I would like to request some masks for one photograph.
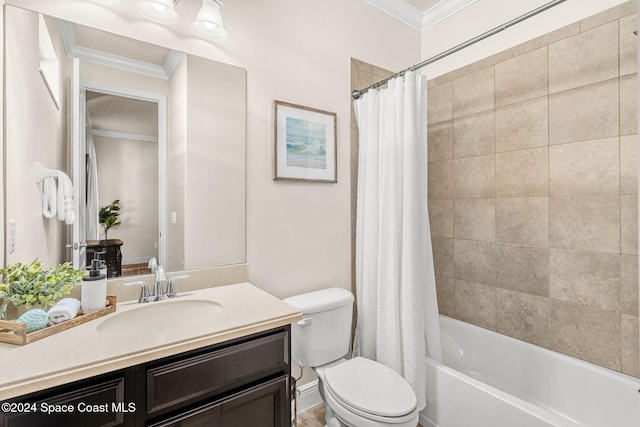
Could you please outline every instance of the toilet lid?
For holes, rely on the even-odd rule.
[[[393,370],[377,362],[360,357],[356,357],[329,369],[325,373],[325,385],[332,390],[334,396],[347,405],[369,414],[386,417],[396,417],[403,416],[411,412],[416,408],[417,402],[415,394],[407,382]]]

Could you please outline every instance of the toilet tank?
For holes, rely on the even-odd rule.
[[[292,324],[291,351],[293,360],[301,366],[308,367],[318,367],[337,360],[348,354],[350,343],[353,304],[354,298],[350,292],[341,288],[328,288],[291,297],[284,299],[284,302],[294,307],[303,313],[302,321]]]

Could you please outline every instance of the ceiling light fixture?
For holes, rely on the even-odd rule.
[[[115,5],[119,4],[121,0],[94,0],[92,1],[107,5]]]
[[[214,41],[220,41],[227,38],[227,33],[224,27],[222,17],[220,11],[220,5],[223,4],[221,0],[203,0],[201,8],[197,15],[196,19],[192,24],[191,29],[197,34],[206,39]]]
[[[170,24],[177,22],[179,20],[179,16],[173,7],[178,3],[178,0],[142,0],[137,3],[137,8],[140,13],[151,20],[161,23]]]

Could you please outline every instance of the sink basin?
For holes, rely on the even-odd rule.
[[[96,328],[99,333],[112,336],[133,336],[158,334],[183,328],[214,318],[223,308],[221,304],[208,300],[171,300],[165,302],[147,303],[133,309],[116,314],[101,322]]]

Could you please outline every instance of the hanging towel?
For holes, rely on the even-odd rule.
[[[50,219],[57,217],[57,188],[56,179],[52,177],[43,179],[42,200],[42,208],[44,217]]]
[[[76,317],[81,306],[81,302],[74,298],[65,298],[60,300],[56,305],[50,308],[47,313],[48,325],[55,325],[60,323],[66,321],[70,320]]]
[[[75,223],[75,215],[73,193],[73,186],[69,177],[63,172],[57,170],[58,189],[58,198],[57,196],[58,211],[57,216],[59,221],[65,221],[65,223],[69,225]]]

